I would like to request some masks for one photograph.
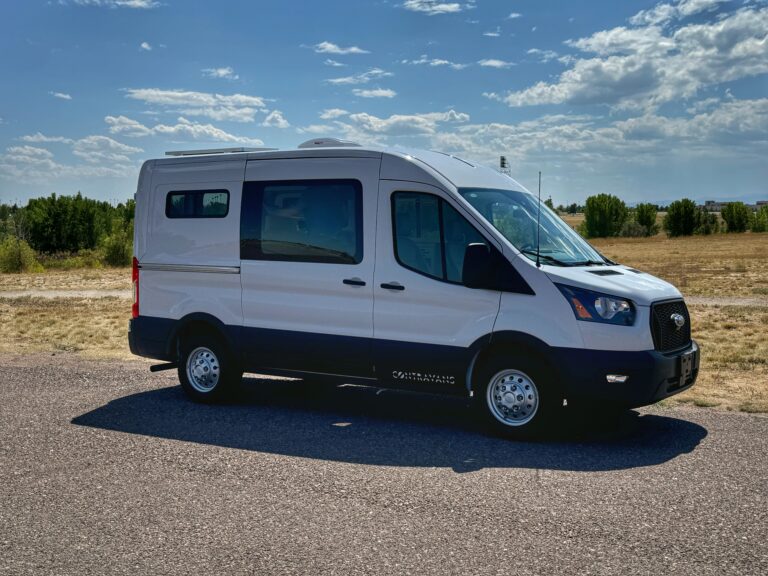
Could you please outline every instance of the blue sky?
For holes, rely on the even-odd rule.
[[[566,204],[599,192],[614,193],[628,201],[667,201],[685,196],[697,199],[768,199],[768,4],[763,0],[669,0],[665,2],[567,1],[318,0],[313,2],[161,0],[7,0],[0,9],[0,201],[11,202],[53,192],[119,200],[132,196],[141,162],[171,149],[264,145],[288,149],[319,134],[351,139],[361,143],[438,149],[496,167],[500,153],[509,157],[513,176],[533,189],[538,169],[544,173],[544,195]]]

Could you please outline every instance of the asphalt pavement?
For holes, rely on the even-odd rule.
[[[177,385],[174,372],[149,373],[147,362],[87,360],[71,353],[0,357],[0,574],[376,574],[511,574],[672,574],[679,575],[768,574],[768,417],[692,408],[656,408],[628,411],[615,420],[575,416],[561,432],[544,442],[509,442],[477,432],[462,400],[429,395],[251,377],[241,397],[225,405],[207,406],[190,403]]]

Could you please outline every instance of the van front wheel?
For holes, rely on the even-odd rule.
[[[562,408],[562,396],[558,394],[555,385],[547,376],[546,371],[529,360],[521,358],[508,357],[491,360],[478,374],[474,397],[475,412],[483,425],[492,433],[511,438],[530,438],[541,435],[549,424],[554,423],[554,417]]]
[[[242,377],[242,372],[238,370],[225,346],[215,338],[204,336],[192,336],[182,343],[178,368],[179,380],[184,391],[194,400],[200,402],[215,402],[221,400],[235,389]]]

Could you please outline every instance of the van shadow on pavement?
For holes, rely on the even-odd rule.
[[[334,387],[318,383],[246,377],[243,391],[234,402],[220,405],[200,405],[188,400],[179,386],[163,388],[122,397],[71,420],[76,425],[238,449],[358,464],[421,467],[449,467],[458,472],[504,467],[580,471],[603,471],[657,465],[694,450],[708,433],[701,425],[669,416],[626,411],[610,419],[572,417],[552,437],[540,442],[513,442],[484,435],[476,429],[464,399],[352,386]]]

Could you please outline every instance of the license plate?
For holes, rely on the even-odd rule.
[[[693,370],[694,352],[692,351],[684,354],[680,357],[681,364],[680,373],[680,386],[684,385],[690,376]]]

